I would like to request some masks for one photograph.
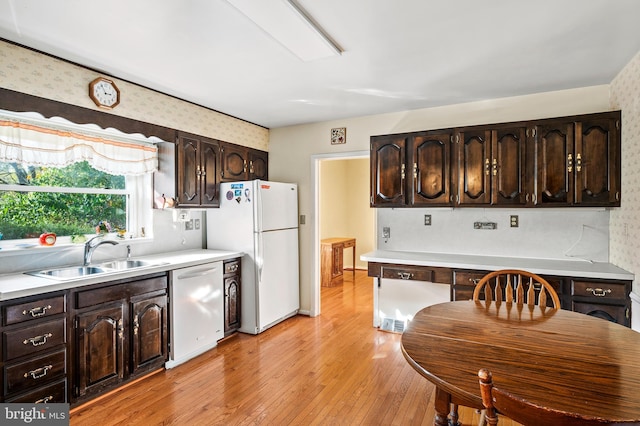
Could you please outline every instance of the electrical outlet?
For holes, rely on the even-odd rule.
[[[193,230],[194,222],[193,224],[193,219],[189,219],[189,220],[184,222],[185,224],[185,230]]]
[[[432,222],[432,218],[430,214],[425,214],[424,217],[424,225],[427,226],[431,226]]]
[[[195,219],[194,222],[195,229],[198,230],[200,229],[200,219]]]
[[[519,227],[519,216],[517,215],[511,215],[510,218],[510,226],[513,227]]]
[[[382,237],[385,238],[390,238],[390,227],[383,227],[382,233]]]

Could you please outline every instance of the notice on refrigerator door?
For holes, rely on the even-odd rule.
[[[234,200],[238,203],[247,202],[247,203],[251,202],[251,191],[250,187],[245,187],[244,183],[238,183],[236,184],[231,184],[231,189],[227,191],[226,196],[227,200]]]

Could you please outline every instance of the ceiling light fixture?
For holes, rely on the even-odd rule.
[[[295,0],[225,0],[251,20],[268,34],[301,59],[307,61],[339,55],[344,51]]]

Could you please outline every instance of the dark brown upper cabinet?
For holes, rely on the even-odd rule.
[[[536,186],[535,201],[538,206],[619,206],[621,177],[620,160],[621,145],[620,138],[620,112],[612,112],[565,119],[551,120],[535,125],[533,130],[534,134],[536,157]]]
[[[230,181],[241,181],[259,179],[264,180],[268,180],[268,153],[263,151],[228,143],[221,142],[221,148],[220,152],[221,158],[221,181],[225,182]]]
[[[441,132],[421,132],[408,135],[404,134],[372,137],[370,147],[371,183],[371,206],[375,207],[386,206],[390,207],[399,206],[444,206],[451,205],[451,144],[452,136],[451,132],[443,131]]]
[[[220,146],[218,141],[180,133],[176,144],[177,178],[177,199],[179,207],[212,207],[219,206],[219,194]]]
[[[533,121],[496,124],[390,135],[372,136],[370,145],[371,207],[405,207],[444,206],[465,207],[606,206],[620,206],[620,115],[620,111]]]
[[[458,182],[458,195],[456,199],[456,205],[481,205],[522,206],[527,204],[527,183],[526,179],[527,161],[527,134],[525,126],[503,127],[498,126],[468,129],[460,129],[456,135]]]

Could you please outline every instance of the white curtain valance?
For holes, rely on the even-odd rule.
[[[134,136],[102,129],[97,126],[81,126],[62,119],[52,120],[33,118],[2,111],[0,115],[0,162],[16,162],[27,165],[39,166],[62,167],[78,162],[87,161],[96,169],[115,175],[140,175],[157,171],[158,160],[157,147],[146,138],[142,141]]]

